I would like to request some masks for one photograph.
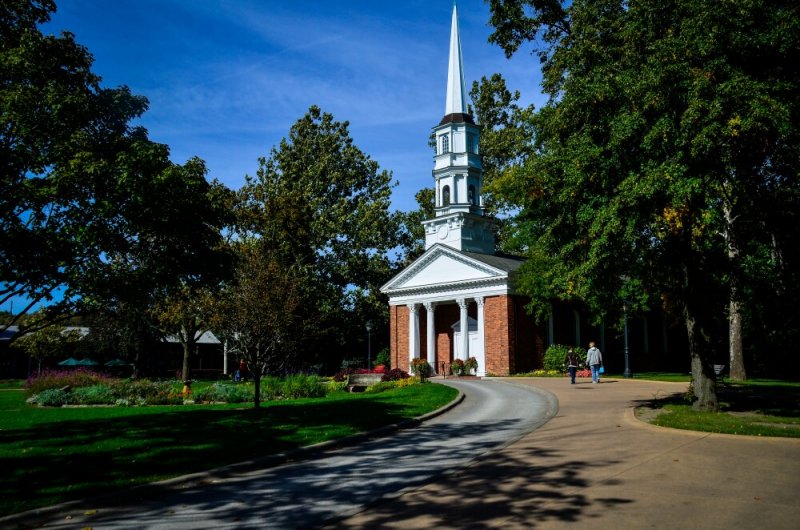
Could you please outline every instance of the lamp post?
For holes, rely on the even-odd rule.
[[[371,321],[366,321],[365,326],[366,330],[368,334],[368,369],[371,373],[371,337],[372,325]]]
[[[629,364],[629,357],[628,334],[627,311],[627,306],[628,304],[626,300],[623,305],[624,327],[624,356],[625,366],[623,376],[625,378],[631,378],[632,375]]]

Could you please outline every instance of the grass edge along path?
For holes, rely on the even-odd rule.
[[[642,372],[633,374],[633,379],[640,380],[686,383],[686,392],[667,396],[654,396],[649,404],[636,407],[634,413],[639,420],[658,426],[693,431],[752,436],[800,438],[800,382],[770,379],[751,379],[744,382],[735,382],[726,378],[718,388],[721,410],[715,413],[694,411],[685,396],[691,381],[691,374],[670,372]],[[604,374],[605,379],[625,380],[622,374]],[[567,378],[568,374],[552,371],[546,377]],[[542,370],[525,374],[515,374],[519,377],[540,376]]]
[[[743,382],[734,382],[727,380],[718,386],[720,412],[699,412],[692,409],[686,395],[655,396],[650,404],[636,407],[636,418],[657,426],[702,432],[763,437],[781,437],[800,438],[800,382],[765,379],[754,379]],[[636,379],[681,382],[682,374],[668,374],[654,373],[652,377],[638,375]]]
[[[262,403],[262,410],[254,410],[251,404],[129,407],[104,407],[44,409],[24,404],[24,392],[8,391],[0,392],[0,470],[0,517],[71,500],[86,498],[170,478],[273,455],[407,421],[438,409],[455,399],[459,392],[452,387],[432,383],[412,385],[374,394],[335,392],[323,398]]]

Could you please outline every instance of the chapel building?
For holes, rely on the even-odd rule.
[[[493,220],[484,212],[482,196],[482,168],[479,150],[480,130],[468,112],[456,5],[452,17],[447,86],[444,116],[433,130],[436,147],[434,158],[435,217],[422,222],[425,229],[425,252],[380,289],[389,297],[391,366],[410,372],[413,358],[425,359],[437,374],[448,375],[452,360],[473,357],[478,361],[477,375],[506,375],[529,372],[541,367],[545,349],[553,344],[587,347],[589,341],[595,341],[602,352],[607,369],[623,373],[626,351],[630,351],[634,370],[689,371],[686,331],[660,309],[626,319],[626,332],[604,324],[595,325],[581,302],[553,302],[549,319],[539,326],[525,308],[530,300],[515,288],[516,275],[524,259],[496,253]]]
[[[426,359],[436,373],[447,372],[452,360],[473,357],[478,361],[477,375],[502,375],[529,370],[540,365],[544,345],[533,319],[524,309],[528,299],[516,293],[515,274],[524,261],[520,258],[496,254],[493,220],[485,214],[482,197],[482,169],[479,151],[479,128],[468,112],[456,5],[453,7],[445,111],[442,120],[433,129],[436,145],[433,174],[435,189],[435,217],[424,221],[426,252],[381,288],[390,299],[390,345],[391,365],[409,372],[413,358]]]

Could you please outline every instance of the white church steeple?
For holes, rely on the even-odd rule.
[[[423,222],[426,235],[426,250],[437,243],[446,245],[458,250],[488,254],[494,254],[495,242],[491,219],[484,216],[481,194],[482,184],[482,167],[478,150],[479,130],[468,111],[463,71],[463,64],[456,6],[454,2],[451,29],[445,114],[438,126],[433,129],[436,146],[433,174],[435,185],[435,218]]]
[[[445,115],[454,114],[467,114],[466,93],[462,65],[462,56],[457,14],[457,7],[454,2],[452,17],[447,87]]]

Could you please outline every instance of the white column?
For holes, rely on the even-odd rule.
[[[458,299],[457,302],[460,308],[460,326],[462,345],[462,360],[466,360],[469,356],[469,340],[468,317],[468,302],[464,299]]]
[[[475,355],[478,362],[477,375],[482,376],[486,376],[486,358],[485,335],[484,297],[476,297],[475,300],[477,307],[477,326],[479,350]]]
[[[223,342],[223,375],[228,375],[228,342],[226,338]]]
[[[434,312],[435,310],[435,303],[425,301],[424,306],[426,310],[426,331],[427,353],[427,359],[428,363],[432,368],[434,373],[436,373],[436,362],[435,349],[436,345],[435,326]]]
[[[411,361],[419,355],[419,304],[409,304],[407,305],[409,312],[409,368],[411,368]]]

